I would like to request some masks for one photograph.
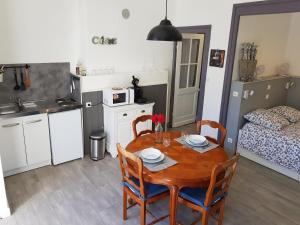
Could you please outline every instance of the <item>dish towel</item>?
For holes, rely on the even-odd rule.
[[[192,146],[185,142],[184,137],[182,137],[175,139],[175,140],[183,145],[184,145],[200,153],[204,153],[213,149],[217,148],[219,145],[209,141],[208,140],[209,144],[207,146],[199,147]]]

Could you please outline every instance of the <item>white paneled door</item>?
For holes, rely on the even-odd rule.
[[[173,114],[172,127],[176,127],[184,125],[195,122],[197,110],[197,106],[199,89],[201,69],[203,49],[204,43],[204,34],[197,34],[183,33],[183,42],[178,42],[177,47],[175,82],[174,95]]]

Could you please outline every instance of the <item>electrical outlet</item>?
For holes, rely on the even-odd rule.
[[[265,97],[266,100],[268,100],[270,96],[268,93]]]
[[[233,97],[238,97],[239,95],[240,94],[236,91],[233,91]]]
[[[232,144],[233,143],[233,139],[231,138],[229,138],[228,137],[227,142]]]
[[[87,107],[85,108],[88,108],[92,106],[92,103],[90,102],[86,102],[85,106]]]
[[[272,86],[270,84],[267,86],[267,90],[271,90]]]

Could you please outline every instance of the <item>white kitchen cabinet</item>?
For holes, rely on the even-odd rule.
[[[27,159],[28,165],[31,165],[43,162],[51,162],[51,154],[49,134],[48,119],[47,114],[39,114],[41,115],[36,115],[24,117],[23,121],[23,125],[25,142]]]
[[[134,139],[133,131],[132,128],[132,124],[133,120],[142,115],[152,115],[154,103],[147,104],[142,104],[144,105],[134,104],[121,106],[111,107],[103,105],[104,111],[104,129],[107,137],[106,140],[106,146],[107,150],[113,157],[117,157],[117,153],[116,144],[119,143],[125,148],[128,144],[128,143]],[[139,123],[137,127],[138,132],[142,130],[152,129],[152,123],[153,122],[149,121],[144,123]]]
[[[4,175],[6,172],[21,168],[27,166],[26,151],[25,149],[24,138],[22,123],[22,118],[15,118],[11,119],[0,121],[0,141],[1,145],[0,150],[1,157]]]
[[[0,121],[0,140],[1,146],[0,151],[4,175],[7,176],[15,174],[51,164],[51,155],[48,123],[47,114],[39,114],[35,115],[8,119],[4,119]]]

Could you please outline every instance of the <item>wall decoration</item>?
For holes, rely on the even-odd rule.
[[[242,43],[241,48],[240,55],[241,53],[241,58],[239,61],[239,77],[240,81],[247,82],[252,81],[255,79],[255,75],[257,63],[256,57],[257,55],[257,48],[258,46],[253,43]],[[256,76],[258,75],[257,73]]]
[[[129,19],[130,15],[130,13],[129,9],[126,9],[126,8],[122,10],[122,17],[125,19]]]
[[[209,65],[214,67],[218,67],[223,68],[224,64],[225,52],[225,50],[213,49],[211,49],[210,57],[210,61]]]
[[[93,36],[92,41],[93,44],[98,45],[116,45],[117,43],[117,38],[112,38],[101,36]]]

